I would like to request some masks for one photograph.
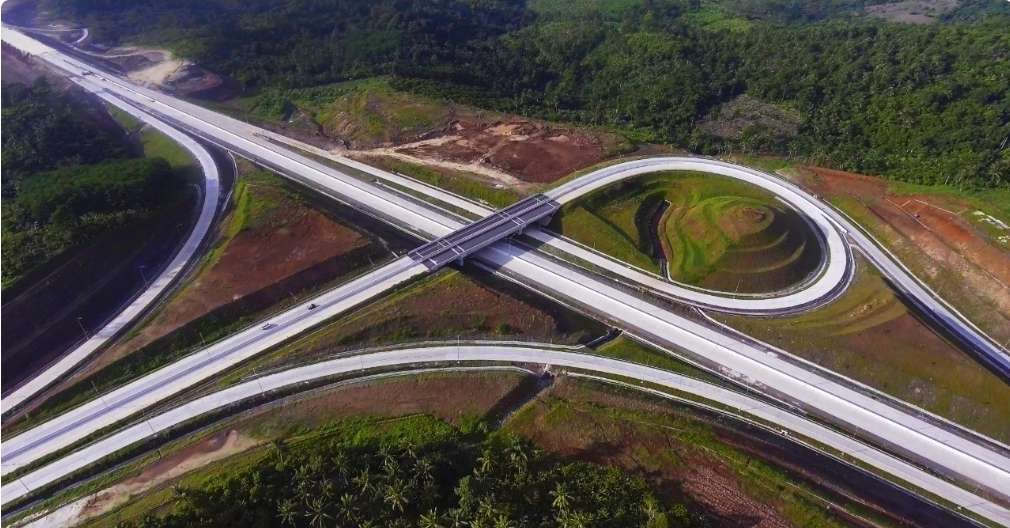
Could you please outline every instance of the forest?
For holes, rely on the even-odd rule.
[[[265,526],[318,527],[322,526],[488,528],[559,526],[570,528],[609,527],[690,528],[708,526],[703,514],[678,503],[664,505],[643,478],[624,473],[619,469],[563,459],[534,447],[529,441],[509,434],[466,434],[430,417],[419,416],[393,421],[396,432],[377,430],[373,424],[342,423],[332,437],[302,442],[295,445],[275,444],[262,458],[236,472],[205,478],[200,486],[176,486],[171,514],[122,523],[121,527],[162,528],[205,526]]]
[[[101,109],[87,104],[76,95],[56,89],[41,78],[32,85],[4,84],[2,104],[2,179],[3,183],[2,262],[5,286],[36,267],[75,247],[133,221],[148,217],[181,187],[166,160],[134,158],[134,150],[123,132],[96,115]]]
[[[735,151],[788,155],[806,161],[919,183],[987,187],[1010,184],[1010,52],[1010,3],[969,0],[932,25],[905,25],[859,17],[862,7],[884,1],[844,0],[723,0],[483,1],[329,0],[314,2],[283,0],[160,2],[156,0],[46,0],[50,7],[89,26],[102,43],[141,42],[167,46],[237,80],[249,95],[271,88],[298,88],[379,75],[392,75],[394,87],[489,108],[543,118],[613,128],[641,142],[669,143],[704,155]],[[723,134],[706,125],[721,114],[737,112],[742,94],[760,111],[795,115],[796,131],[782,135],[773,123],[744,119],[742,129]]]

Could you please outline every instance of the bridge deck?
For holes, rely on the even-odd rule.
[[[537,194],[524,199],[508,207],[476,221],[449,235],[432,241],[408,253],[415,261],[424,263],[429,269],[437,269],[455,260],[461,259],[497,241],[522,231],[528,225],[550,217],[560,207],[559,203],[542,194]]]

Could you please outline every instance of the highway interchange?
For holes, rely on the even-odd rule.
[[[852,455],[870,464],[885,448],[949,477],[972,484],[1005,502],[1010,500],[1010,462],[1004,449],[957,429],[881,401],[832,378],[814,373],[748,342],[670,312],[626,288],[518,244],[500,240],[464,255],[508,278],[622,328],[639,339],[663,348],[683,351],[702,364],[868,440],[878,447],[862,444]],[[10,439],[3,443],[3,474],[97,431],[341,313],[428,271],[428,267],[406,256],[308,302],[320,307],[310,311],[305,304],[270,319],[274,327],[264,332],[259,324]],[[428,240],[450,236],[467,226],[467,220],[436,207],[416,202],[386,186],[371,184],[278,146],[265,131],[156,92],[133,86],[108,74],[85,74],[95,69],[8,28],[4,39],[69,71],[81,85],[120,107],[132,107],[261,163]],[[734,311],[749,311],[743,305],[788,310],[823,302],[843,289],[850,275],[851,259],[842,235],[849,237],[908,296],[976,346],[998,368],[1007,364],[1005,352],[929,291],[851,223],[809,195],[776,178],[723,162],[693,158],[663,158],[618,164],[583,176],[545,194],[559,205],[622,178],[681,166],[745,179],[768,189],[812,220],[824,238],[827,257],[816,279],[801,290],[770,298],[729,298],[691,289],[664,292],[671,297]],[[1006,508],[968,492],[954,493],[949,490],[937,494],[982,516],[1007,523]],[[45,483],[24,478],[3,485],[4,504]],[[524,234],[562,250],[588,251],[539,229],[527,229]],[[466,204],[466,200],[429,187],[425,194],[444,203]],[[636,283],[636,276],[612,260],[598,257],[608,271],[623,273],[628,283]],[[357,165],[377,179],[403,186],[405,178]],[[196,417],[201,411],[187,404],[174,411]],[[918,472],[912,482],[931,476],[911,464],[907,470]],[[537,362],[571,365],[546,354]],[[791,414],[792,418],[780,426],[793,429],[795,420],[814,421]],[[149,430],[133,432],[132,442],[150,435]],[[589,361],[589,370],[606,371],[596,360]],[[64,458],[51,467],[72,467]],[[413,182],[414,191],[428,187]],[[520,355],[499,361],[520,361]]]

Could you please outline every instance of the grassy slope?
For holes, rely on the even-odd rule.
[[[520,195],[513,190],[495,188],[483,182],[479,176],[411,163],[392,158],[382,158],[365,160],[370,164],[374,164],[388,170],[406,175],[431,185],[484,203],[497,208],[505,207],[519,200]]]
[[[602,326],[564,308],[552,307],[547,312],[537,298],[520,290],[497,290],[508,285],[498,282],[484,282],[487,278],[475,279],[458,271],[446,269],[378,299],[306,335],[248,362],[223,378],[219,385],[229,385],[259,370],[276,368],[289,364],[298,364],[330,356],[340,351],[421,341],[450,341],[459,339],[530,340],[561,343],[576,343],[601,335],[604,331]],[[450,299],[471,299],[465,306]]]
[[[661,224],[661,237],[670,258],[669,268],[672,279],[696,285],[714,271],[723,255],[742,238],[741,233],[733,232],[730,217],[742,207],[762,208],[773,203],[771,198],[757,189],[728,179],[688,173],[672,173],[645,176],[608,189],[601,190],[567,206],[555,218],[553,226],[563,234],[628,263],[655,272],[660,271],[657,261],[644,250],[648,247],[648,233],[642,233],[637,219],[643,215],[648,199],[664,199],[672,203]],[[759,231],[762,225],[752,227]]]
[[[748,334],[781,347],[795,354],[968,427],[1003,441],[1010,441],[1010,434],[1005,425],[1010,419],[1010,387],[972,359],[938,337],[913,317],[876,272],[868,270],[865,261],[859,261],[856,280],[839,299],[824,307],[796,316],[768,319],[758,319],[734,316],[720,316],[723,320]]]
[[[841,526],[837,521],[824,514],[813,490],[797,482],[782,470],[757,459],[721,441],[709,426],[683,415],[653,413],[618,405],[611,406],[592,401],[591,394],[611,391],[577,383],[538,401],[540,405],[528,405],[506,425],[506,429],[539,438],[538,442],[568,450],[591,452],[594,445],[613,446],[613,457],[628,469],[660,478],[688,473],[694,464],[731,471],[730,480],[752,499],[771,506],[798,526],[811,527]]]

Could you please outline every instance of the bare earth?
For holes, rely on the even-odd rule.
[[[874,177],[823,168],[807,167],[795,171],[798,180],[813,191],[827,197],[841,196],[855,199],[863,203],[880,222],[880,227],[888,240],[900,250],[922,256],[918,260],[924,268],[927,280],[955,276],[958,281],[946,281],[946,286],[957,290],[958,296],[976,302],[981,301],[995,309],[985,311],[990,321],[985,324],[985,330],[998,340],[1004,342],[1010,339],[1010,253],[999,247],[966,219],[975,211],[973,207],[952,197],[923,195],[895,195],[887,191],[885,181]]]

